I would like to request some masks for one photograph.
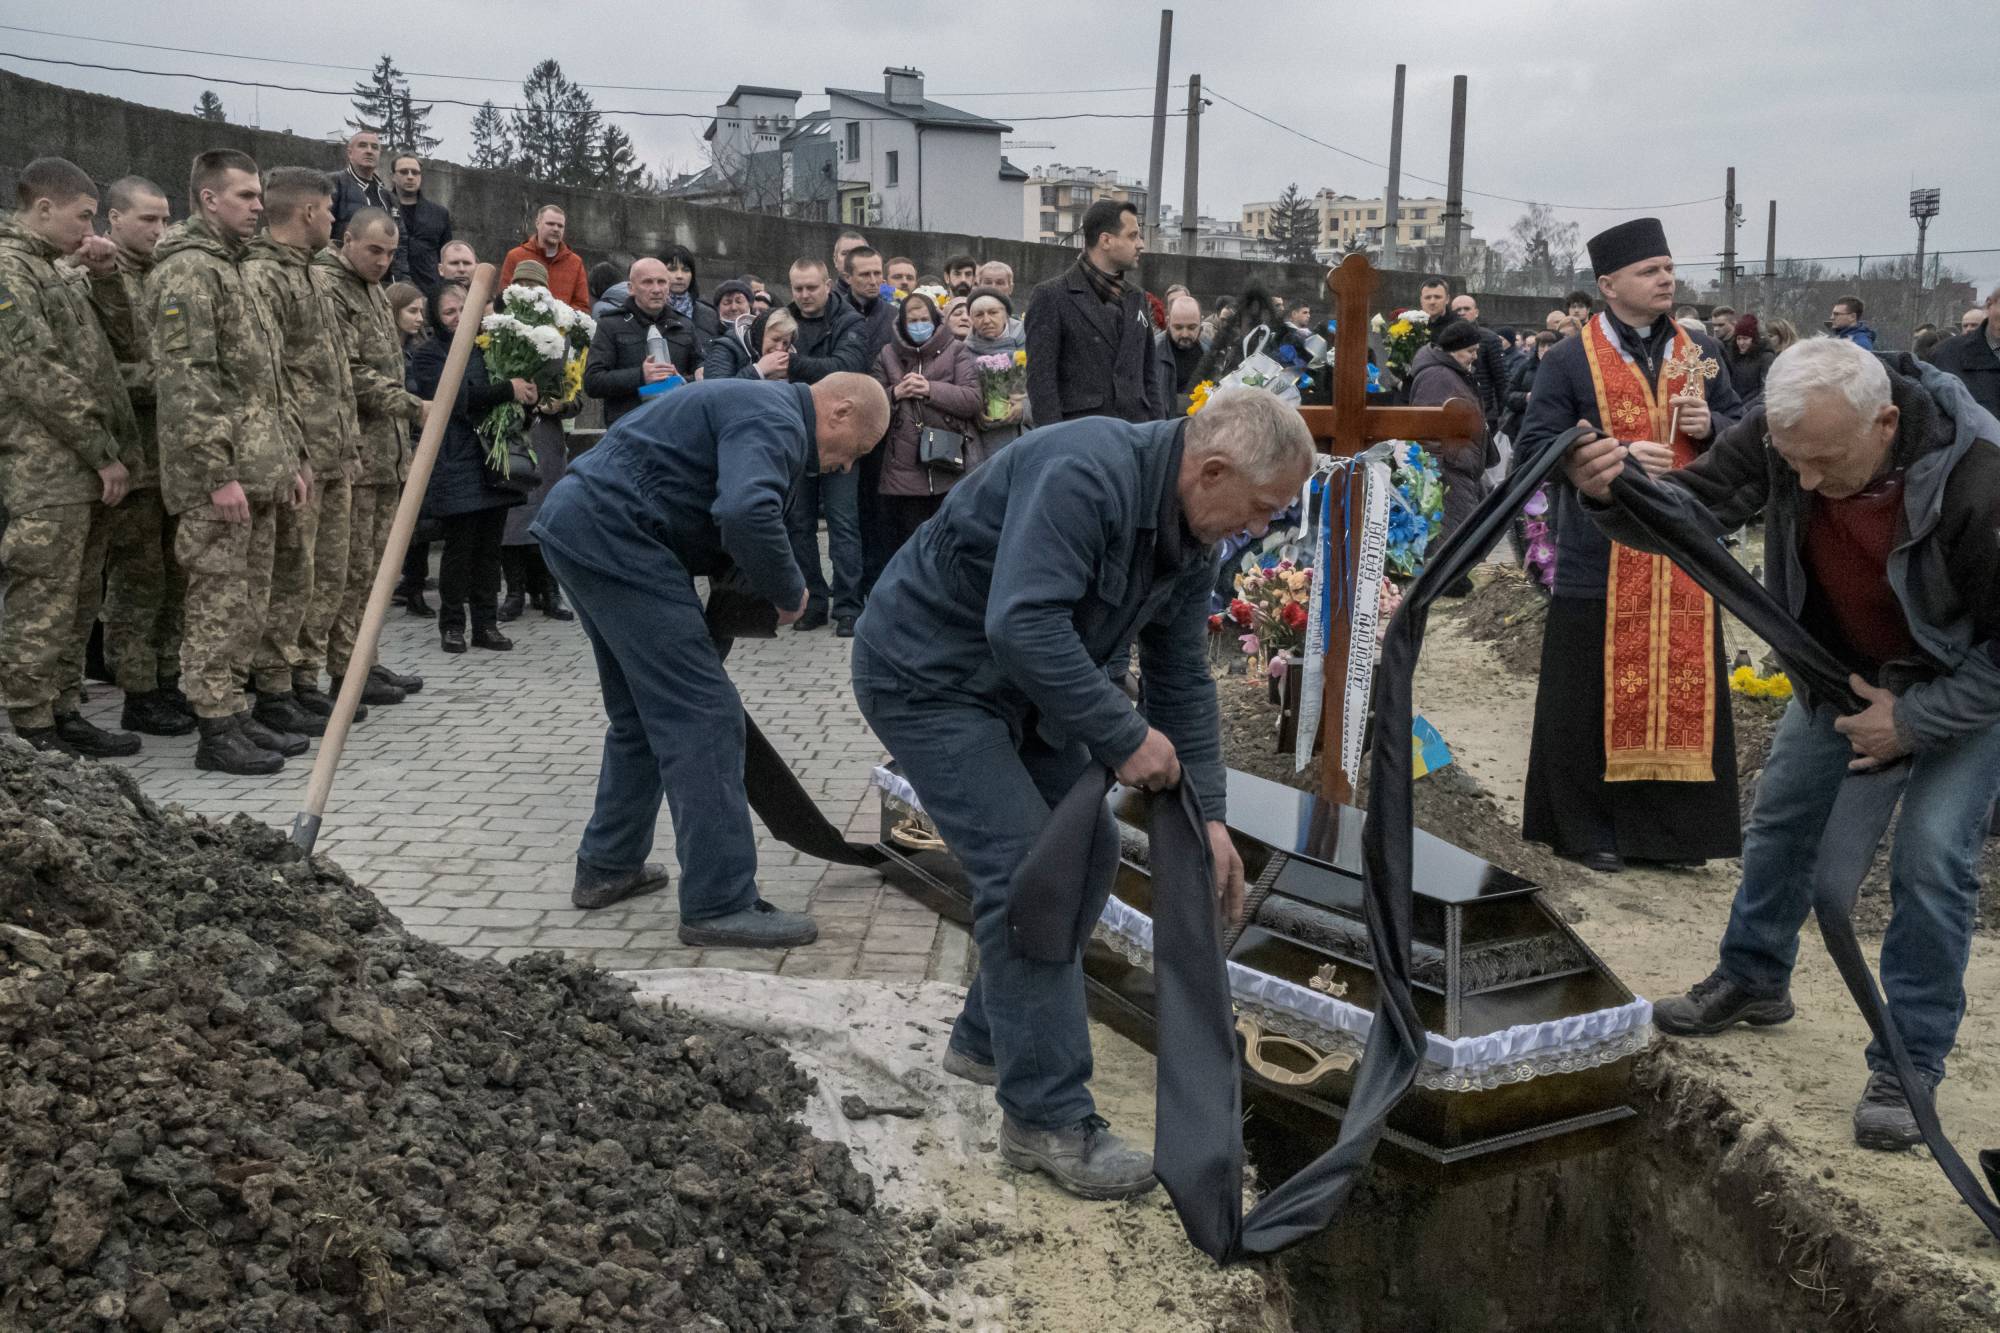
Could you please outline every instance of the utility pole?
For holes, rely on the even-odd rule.
[[[1768,309],[1775,299],[1777,207],[1777,200],[1771,199],[1768,206],[1767,234],[1764,270],[1764,282],[1763,303]]]
[[[1910,197],[1910,214],[1918,223],[1918,236],[1916,254],[1916,286],[1920,293],[1926,286],[1924,268],[1927,229],[1929,222],[1940,210],[1941,191],[1936,188],[1912,190]]]
[[[1201,95],[1201,75],[1190,75],[1188,87],[1188,107],[1186,124],[1183,207],[1182,212],[1182,254],[1190,260],[1198,254],[1198,167],[1200,120],[1203,103]]]
[[[1164,8],[1161,12],[1156,88],[1149,162],[1148,190],[1144,220],[1148,246],[1157,246],[1158,238],[1165,145],[1172,21],[1173,12]]]
[[[1395,68],[1392,128],[1385,206],[1386,221],[1381,252],[1381,267],[1386,271],[1396,267],[1399,233],[1400,167],[1405,99],[1406,65],[1399,63]]]
[[[1721,287],[1725,302],[1733,306],[1736,299],[1735,252],[1735,233],[1738,223],[1738,213],[1736,201],[1736,172],[1733,166],[1727,169],[1726,179],[1724,233],[1722,258]]]
[[[1458,270],[1462,219],[1462,186],[1467,88],[1467,75],[1456,75],[1453,83],[1447,197],[1445,211],[1446,244],[1443,268],[1446,274],[1456,274]]]

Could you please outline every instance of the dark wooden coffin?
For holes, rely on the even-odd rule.
[[[1442,1181],[1465,1179],[1605,1146],[1634,1114],[1627,1101],[1633,1060],[1651,1037],[1650,1014],[1546,903],[1535,885],[1420,830],[1415,836],[1414,977],[1418,1013],[1435,1038],[1418,1083],[1393,1116],[1383,1158],[1397,1169]],[[1361,811],[1234,770],[1229,775],[1229,823],[1252,885],[1243,925],[1225,939],[1238,1003],[1238,1028],[1245,1047],[1245,1090],[1251,1105],[1305,1137],[1332,1141],[1349,1092],[1367,1018],[1378,999],[1361,907]],[[1117,787],[1111,797],[1124,844],[1113,907],[1086,950],[1085,967],[1093,1013],[1151,1050],[1155,1042],[1151,961],[1133,935],[1152,908],[1144,833],[1147,796]],[[907,893],[963,923],[969,916],[969,893],[957,864],[913,809],[913,794],[887,769],[880,774],[884,873]]]

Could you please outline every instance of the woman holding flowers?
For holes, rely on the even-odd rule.
[[[502,535],[508,509],[523,502],[522,492],[506,488],[487,465],[488,447],[478,428],[493,409],[510,403],[528,410],[538,401],[538,389],[530,379],[490,377],[482,355],[469,358],[424,498],[423,516],[438,521],[444,537],[439,577],[441,643],[446,652],[466,652],[468,611],[473,645],[491,650],[512,647],[497,627]],[[429,298],[430,323],[435,335],[415,347],[410,360],[410,390],[422,397],[434,397],[463,308],[464,290],[446,283]]]
[[[880,496],[889,519],[894,551],[938,508],[950,487],[985,456],[974,420],[980,413],[979,383],[970,348],[950,332],[931,296],[920,291],[903,299],[891,339],[880,352],[874,375],[890,393],[891,421],[883,449]],[[933,456],[957,436],[962,466],[924,461],[926,431],[932,431]]]
[[[964,343],[974,359],[981,395],[981,409],[976,422],[984,456],[989,457],[1023,433],[1026,405],[1025,334],[1021,321],[1014,317],[1010,298],[995,287],[978,287],[966,299],[972,329]]]
[[[499,311],[481,321],[488,338],[482,345],[488,369],[526,373],[539,390],[535,404],[522,411],[503,403],[482,426],[492,462],[499,464],[509,430],[524,431],[539,482],[507,516],[502,542],[502,564],[507,590],[499,611],[502,622],[519,618],[529,601],[551,619],[574,620],[529,531],[545,497],[567,469],[567,442],[564,420],[579,411],[586,352],[596,329],[593,319],[553,296],[531,262],[516,270],[517,284],[503,290]]]

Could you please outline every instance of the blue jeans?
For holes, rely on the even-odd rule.
[[[542,556],[568,594],[594,651],[608,720],[595,807],[579,844],[578,861],[613,873],[639,868],[652,848],[663,790],[671,813],[681,874],[678,898],[683,921],[697,921],[746,909],[756,901],[757,854],[744,780],[745,727],[742,703],[707,632],[692,579],[676,555],[664,545],[650,546],[644,562],[616,578],[577,564],[547,543]]]
[[[1882,987],[1916,1068],[1940,1079],[1964,1010],[1963,972],[1967,965],[1980,888],[1979,857],[2000,779],[2000,725],[1914,757],[1891,852],[1891,915],[1879,958]],[[1810,713],[1795,700],[1781,719],[1745,835],[1743,877],[1721,947],[1721,969],[1730,981],[1765,998],[1783,993],[1795,963],[1799,933],[1811,910],[1812,882],[1819,840],[1853,753],[1833,727],[1834,713],[1826,708]],[[1889,1071],[1888,1053],[1872,1042],[1865,1056],[1871,1070]]]
[[[863,561],[859,509],[859,473],[852,469],[844,473],[808,473],[795,489],[786,518],[792,549],[807,586],[809,611],[829,612],[834,618],[858,617],[862,610]],[[823,511],[826,520],[832,575],[830,588],[818,552],[817,525]]]
[[[1090,759],[1081,745],[1054,750],[1032,735],[1021,736],[1003,715],[964,701],[936,698],[891,670],[859,639],[851,655],[854,686],[861,711],[898,764],[970,880],[979,966],[950,1039],[956,1049],[998,1069],[998,1103],[1017,1123],[1041,1129],[1069,1128],[1095,1111],[1087,1085],[1093,1068],[1080,954],[1066,963],[1037,963],[1015,954],[1009,945],[1006,912],[1013,875],[1049,820],[1051,808],[1081,776]],[[1088,908],[1094,920],[1110,890],[1106,884]]]

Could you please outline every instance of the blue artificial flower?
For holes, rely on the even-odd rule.
[[[1297,349],[1291,343],[1285,343],[1278,349],[1278,360],[1289,366],[1295,364],[1297,360]]]

